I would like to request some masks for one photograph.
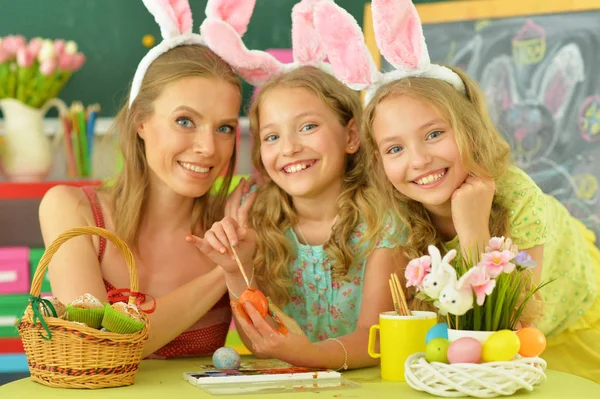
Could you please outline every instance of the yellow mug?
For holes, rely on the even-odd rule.
[[[405,381],[404,375],[406,359],[415,352],[425,352],[425,340],[427,331],[437,323],[437,316],[435,312],[421,311],[412,311],[412,316],[399,316],[393,311],[381,313],[379,317],[379,324],[371,326],[369,336],[368,352],[371,357],[376,358],[381,358],[381,379],[391,381]],[[380,353],[375,352],[376,332],[379,331],[380,343]]]

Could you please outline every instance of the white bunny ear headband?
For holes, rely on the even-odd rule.
[[[368,103],[378,88],[389,82],[407,77],[423,77],[440,79],[450,84],[465,95],[466,89],[463,81],[457,74],[448,68],[431,63],[424,37],[421,22],[415,7],[411,0],[372,0],[373,23],[377,45],[385,59],[396,68],[392,72],[381,73],[375,69],[373,61],[363,39],[362,32],[356,21],[349,13],[332,3],[323,4],[315,11],[315,24],[324,46],[329,60],[338,79],[355,90],[367,89],[366,102]],[[360,40],[347,40],[348,35],[353,36],[360,35]]]
[[[135,73],[129,98],[129,108],[138,95],[142,82],[148,68],[159,56],[173,48],[184,45],[206,45],[205,41],[201,35],[192,33],[193,21],[188,0],[143,0],[144,5],[154,17],[159,26],[163,40],[146,54],[139,64]],[[245,33],[256,0],[209,0],[206,9],[207,16],[220,18],[232,26],[238,32]]]
[[[207,14],[207,18],[201,26],[201,33],[208,47],[233,67],[236,72],[249,83],[255,86],[260,86],[273,77],[300,66],[312,66],[320,68],[332,74],[330,65],[324,62],[326,55],[314,23],[314,14],[317,7],[323,3],[328,3],[333,0],[302,0],[293,7],[292,14],[292,44],[294,62],[290,64],[284,64],[271,55],[263,51],[247,49],[242,40],[243,32],[239,30],[221,14]],[[237,1],[233,7],[241,7],[245,1]]]

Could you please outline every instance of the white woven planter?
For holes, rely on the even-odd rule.
[[[493,362],[478,364],[459,363],[461,364],[428,363],[425,359],[425,353],[415,353],[408,358],[405,364],[405,380],[415,390],[424,391],[437,396],[448,397],[468,396],[486,398],[511,395],[521,389],[532,391],[535,385],[543,383],[546,379],[545,371],[547,362],[540,358],[521,358],[506,362]]]

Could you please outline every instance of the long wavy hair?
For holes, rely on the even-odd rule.
[[[102,188],[110,193],[110,207],[114,221],[116,234],[135,247],[149,189],[149,170],[145,152],[145,144],[137,132],[137,127],[154,113],[153,103],[167,85],[185,77],[200,77],[223,80],[233,85],[241,91],[241,83],[229,65],[205,46],[188,45],[176,47],[158,57],[148,68],[137,96],[129,108],[127,99],[116,117],[110,132],[118,136],[122,161],[122,169],[113,184]],[[234,170],[236,160],[235,149],[219,190],[215,195],[206,194],[195,199],[190,222],[191,232],[198,233],[223,217],[224,205]]]
[[[368,186],[367,165],[368,156],[361,136],[361,144],[357,152],[347,155],[342,190],[337,202],[338,216],[329,239],[323,246],[331,261],[333,279],[344,279],[351,264],[359,259],[363,259],[372,249],[380,233],[379,229],[382,213],[374,190]],[[295,257],[291,240],[283,233],[296,224],[298,219],[291,196],[271,181],[262,186],[255,201],[250,218],[250,225],[258,232],[257,251],[254,258],[254,264],[257,281],[265,292],[275,303],[283,305],[289,301],[288,291],[292,284],[289,268]],[[313,93],[327,106],[337,114],[340,125],[347,126],[353,119],[360,129],[362,109],[359,94],[345,86],[329,74],[313,67],[302,67],[283,74],[271,80],[263,88],[249,109],[250,128],[254,142],[252,153],[253,163],[260,174],[269,177],[261,160],[260,143],[260,121],[259,108],[265,97],[275,88],[303,88]],[[350,238],[360,222],[366,224],[366,231],[359,246],[362,250],[358,250],[350,245]]]
[[[511,162],[509,145],[496,128],[492,121],[486,106],[484,95],[476,82],[459,69],[453,67],[449,67],[460,76],[466,88],[466,96],[444,81],[432,78],[411,77],[393,81],[379,89],[365,109],[363,123],[369,157],[369,162],[373,165],[372,182],[393,213],[398,223],[406,228],[407,242],[402,249],[409,260],[427,254],[427,245],[434,245],[441,249],[444,245],[443,238],[437,230],[423,204],[407,197],[397,191],[386,176],[373,132],[373,124],[378,105],[387,99],[396,96],[405,96],[433,105],[452,127],[462,163],[467,171],[475,176],[489,178],[496,180],[506,172]],[[491,236],[505,236],[509,235],[508,210],[500,204],[502,200],[495,194],[492,205],[489,223]],[[524,313],[524,319],[534,318],[539,309],[539,302],[532,301],[529,310]]]

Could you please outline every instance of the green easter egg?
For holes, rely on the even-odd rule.
[[[482,350],[482,361],[485,362],[508,361],[512,360],[517,354],[520,348],[520,342],[519,338],[515,332],[508,330],[500,330],[489,336],[483,345]]]
[[[425,353],[425,357],[428,362],[437,362],[449,364],[447,354],[450,343],[447,339],[443,338],[436,338],[429,341],[426,346]]]

